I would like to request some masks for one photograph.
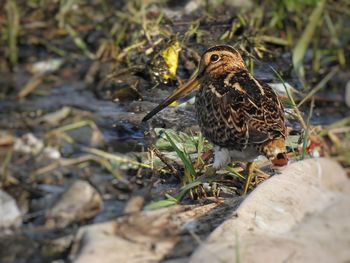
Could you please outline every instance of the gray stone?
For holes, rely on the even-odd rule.
[[[75,263],[99,263],[103,257],[103,263],[125,262],[132,263],[159,262],[168,256],[171,258],[181,258],[182,263],[197,244],[191,233],[195,232],[201,236],[209,234],[215,227],[225,220],[228,211],[233,211],[238,203],[230,200],[229,204],[221,202],[204,205],[177,205],[166,208],[150,211],[135,212],[115,220],[104,223],[84,227],[79,230],[72,249],[70,257],[71,261]]]
[[[51,209],[49,209],[46,219],[46,227],[64,227],[74,222],[78,222],[82,220],[89,219],[95,216],[102,209],[103,205],[103,201],[100,195],[95,188],[91,186],[88,182],[81,180],[76,180],[66,191],[62,193]]]
[[[0,189],[0,229],[4,229],[12,227],[17,227],[21,224],[22,220],[22,217],[19,209],[14,198],[8,194],[4,191]]]

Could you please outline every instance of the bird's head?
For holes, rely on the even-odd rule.
[[[198,77],[201,78],[204,76],[210,77],[214,77],[216,75],[220,75],[238,70],[245,68],[244,62],[239,52],[230,46],[226,45],[215,46],[210,48],[202,55],[199,66],[198,73]]]
[[[189,81],[179,87],[173,94],[168,97],[155,108],[144,117],[142,121],[146,121],[173,102],[186,95],[197,88],[205,78],[213,78],[213,77],[245,68],[243,60],[239,52],[232,47],[227,45],[218,45],[212,47],[205,51],[201,58],[198,69],[194,74]]]

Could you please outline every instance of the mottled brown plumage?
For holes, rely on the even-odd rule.
[[[283,108],[277,96],[270,86],[255,79],[246,68],[240,55],[237,51],[230,47],[226,46],[218,46],[209,49],[204,53],[201,63],[203,63],[202,79],[199,91],[196,96],[196,106],[199,124],[205,136],[214,144],[221,147],[236,150],[243,151],[248,147],[254,147],[261,153],[271,158],[275,149],[271,149],[271,141],[278,139],[284,140],[286,131]],[[217,55],[220,57],[218,61],[210,61],[211,57]],[[277,145],[284,150],[284,145]]]
[[[275,158],[278,154],[285,152],[285,141],[286,131],[283,107],[276,94],[270,86],[255,79],[248,71],[240,54],[230,46],[220,45],[208,49],[202,56],[197,74],[187,83],[182,86],[151,112],[143,120],[147,120],[152,116],[175,100],[188,93],[196,87],[200,86],[196,96],[196,108],[199,125],[205,137],[214,144],[215,155],[214,168],[219,169],[231,161],[253,161],[258,155],[262,154],[271,159]]]

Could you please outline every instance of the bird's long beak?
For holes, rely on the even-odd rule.
[[[172,94],[151,111],[142,119],[143,122],[148,120],[151,118],[160,111],[162,110],[173,102],[185,96],[199,86],[200,82],[198,75],[200,74],[196,73],[189,81],[182,85]]]

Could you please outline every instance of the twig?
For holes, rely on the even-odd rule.
[[[143,163],[138,162],[129,158],[124,157],[113,154],[108,153],[98,149],[86,147],[82,147],[82,150],[89,153],[102,157],[108,159],[123,163],[128,163],[133,165],[138,166],[145,168],[151,168],[151,166]]]
[[[157,148],[153,146],[150,150],[154,152],[153,153],[170,169],[172,174],[178,174],[178,170],[174,167],[175,166],[171,164],[169,158],[165,157],[164,154],[161,153],[158,148]]]
[[[145,40],[139,42],[129,46],[123,49],[123,51],[118,55],[117,60],[121,60],[124,56],[126,56],[129,51],[136,48],[143,46],[146,42]]]
[[[99,161],[96,157],[96,156],[89,154],[90,155],[85,155],[77,158],[71,159],[61,159],[48,165],[38,169],[33,172],[33,175],[38,175],[45,174],[59,168],[63,166],[69,166],[74,165],[85,162],[93,160],[98,162]]]
[[[7,151],[5,158],[3,162],[0,167],[0,180],[1,178],[0,182],[1,184],[4,180],[5,182],[6,177],[6,173],[7,167],[10,162],[12,158],[13,152],[12,148],[11,150]]]
[[[43,81],[43,76],[33,76],[27,83],[23,89],[18,93],[18,98],[20,98],[21,99],[26,97],[36,89]]]

